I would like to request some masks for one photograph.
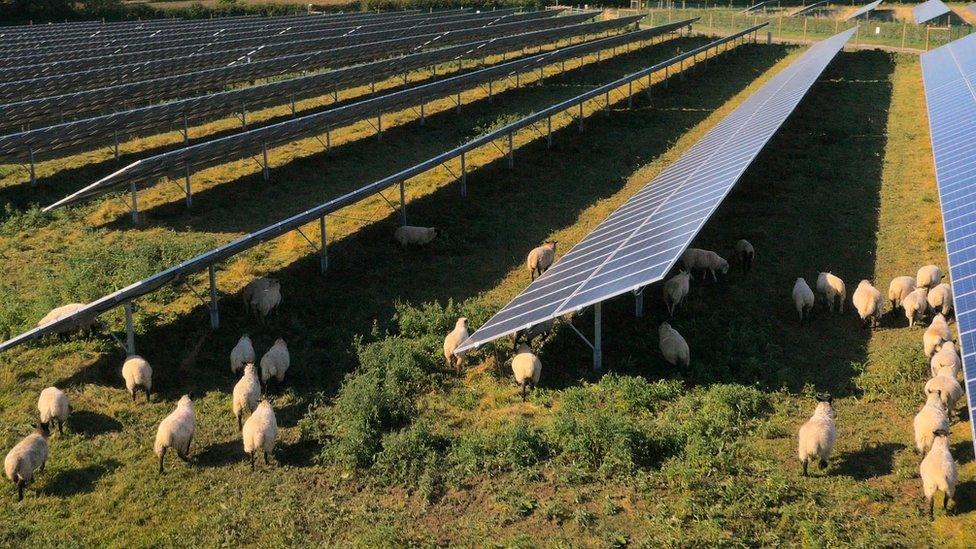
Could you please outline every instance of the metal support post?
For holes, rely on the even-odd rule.
[[[547,118],[547,149],[551,149],[552,145],[552,120],[551,116]]]
[[[642,318],[644,315],[644,307],[643,292],[643,288],[635,291],[635,318]]]
[[[124,304],[126,327],[126,351],[129,356],[136,354],[135,343],[135,338],[133,318],[132,304],[130,300]]]
[[[320,268],[322,273],[325,273],[328,268],[327,241],[326,220],[324,215],[320,219],[321,246],[320,251]]]
[[[598,372],[602,370],[602,303],[596,303],[594,306],[594,330],[593,353],[593,365],[594,371]]]
[[[513,139],[513,132],[508,132],[508,166],[511,170],[514,166],[514,162]]]
[[[466,172],[466,152],[462,152],[460,156],[460,168],[461,196],[465,198],[467,197]]]
[[[407,218],[405,196],[405,192],[404,181],[400,181],[400,204],[402,225],[405,226],[407,225]]]
[[[425,103],[423,99],[422,98],[420,105],[420,125],[423,126],[425,125]]]
[[[192,198],[191,177],[190,166],[188,162],[184,166],[184,183],[186,198],[186,205],[188,208],[192,206]]]
[[[138,216],[137,193],[137,189],[136,184],[134,181],[130,183],[131,203],[131,214],[132,222],[134,225],[138,223]]]
[[[263,177],[266,182],[270,179],[270,173],[268,160],[267,145],[266,143],[262,143],[263,165]]]
[[[219,328],[219,315],[217,295],[217,290],[215,278],[215,268],[212,263],[208,268],[210,287],[210,301],[209,305],[211,326],[214,329]]]
[[[36,176],[36,169],[35,158],[34,153],[32,145],[29,149],[29,166],[30,184],[33,188],[37,183]]]
[[[382,141],[382,131],[383,133],[382,124],[382,113],[378,113],[377,118],[377,139],[378,141]]]

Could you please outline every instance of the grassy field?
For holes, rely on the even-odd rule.
[[[292,234],[232,259],[220,272],[222,327],[210,332],[205,309],[186,288],[167,289],[139,303],[137,345],[156,370],[153,403],[130,403],[119,377],[121,357],[107,338],[48,341],[0,355],[0,439],[6,449],[27,431],[38,390],[53,383],[67,391],[75,409],[67,434],[53,436],[51,461],[20,504],[9,486],[0,501],[0,543],[111,545],[484,544],[527,546],[848,545],[872,546],[971,545],[976,491],[968,418],[952,426],[954,453],[962,468],[956,516],[923,517],[911,428],[926,370],[920,332],[889,315],[877,331],[859,330],[856,317],[820,314],[811,326],[798,327],[788,298],[793,279],[830,269],[852,287],[863,277],[882,287],[896,274],[912,274],[921,263],[945,261],[917,57],[870,51],[841,54],[698,237],[697,244],[727,253],[737,238],[749,238],[758,250],[755,270],[696,288],[674,322],[692,346],[692,366],[669,368],[656,350],[661,290],[649,287],[646,318],[634,320],[632,299],[623,297],[604,306],[606,377],[593,375],[588,351],[567,328],[558,330],[539,351],[544,367],[541,386],[522,404],[503,363],[504,345],[483,353],[460,379],[442,369],[437,347],[462,310],[476,326],[529,282],[523,263],[527,250],[551,237],[566,250],[799,52],[782,46],[745,46],[683,79],[655,84],[651,98],[588,117],[583,134],[562,121],[551,153],[537,136],[520,135],[513,171],[494,149],[471,156],[466,201],[444,169],[410,180],[408,212],[413,223],[443,227],[446,236],[426,250],[403,253],[388,242],[398,216],[378,197],[331,216],[330,270],[324,277],[302,236]],[[471,93],[459,113],[441,101],[421,129],[409,110],[395,115],[381,143],[362,125],[336,131],[332,154],[311,142],[273,150],[273,183],[264,183],[252,162],[237,163],[203,173],[193,211],[184,211],[171,184],[146,191],[144,224],[130,229],[117,198],[49,216],[38,214],[15,172],[0,184],[0,200],[10,204],[0,218],[0,332],[17,333],[55,303],[92,297],[438,152],[488,128],[701,43],[685,37],[547,78],[542,85],[506,90],[491,103]],[[273,465],[249,474],[230,407],[227,353],[242,332],[250,331],[260,354],[280,334],[288,340],[293,359],[288,381],[271,395],[283,430]],[[839,431],[837,451],[826,472],[802,479],[795,455],[795,431],[814,408],[813,392],[835,394]],[[155,428],[183,392],[195,390],[198,428],[191,467],[172,459],[166,476],[157,475],[151,448]],[[279,317],[262,327],[245,318],[233,293],[251,277],[267,273],[282,279],[285,298]],[[42,197],[71,186],[70,172],[52,178]],[[592,319],[586,312],[574,322],[588,331]]]

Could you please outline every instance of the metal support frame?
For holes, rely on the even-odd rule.
[[[382,112],[377,113],[377,140],[381,142],[383,138],[382,136],[383,132],[382,119]]]
[[[264,181],[270,181],[270,171],[269,167],[267,147],[267,143],[262,143],[262,152],[263,160],[262,169],[263,177]]]
[[[187,115],[184,111],[183,118],[183,128],[184,146],[189,146],[188,125],[188,120]],[[118,146],[118,137],[116,131],[116,150]]]
[[[599,302],[594,305],[594,330],[593,353],[593,367],[594,371],[598,372],[602,370],[602,303]]]
[[[136,354],[135,343],[135,338],[133,317],[132,302],[130,301],[124,304],[125,319],[126,325],[126,341],[125,350],[129,356]]]
[[[33,188],[37,185],[36,172],[36,165],[33,147],[31,146],[29,149],[29,167],[30,184]]]
[[[420,109],[420,126],[424,126],[426,121],[425,108],[425,98],[421,98]]]
[[[644,287],[634,290],[635,300],[635,318],[642,318],[644,315],[644,304],[643,295]]]
[[[326,220],[324,214],[320,219],[321,246],[320,250],[320,269],[322,273],[326,272],[328,268],[327,240]]]
[[[138,223],[138,214],[137,191],[137,186],[134,181],[130,183],[131,205],[131,219],[134,226]]]
[[[462,152],[460,156],[460,191],[462,198],[467,198],[466,168],[466,153]]]
[[[210,298],[209,307],[211,327],[215,329],[219,328],[219,314],[217,289],[215,277],[215,268],[212,263],[208,268],[210,288]]]
[[[547,149],[551,149],[553,141],[552,136],[552,118],[550,115],[547,119],[547,137],[546,135],[547,143]]]
[[[407,215],[406,211],[405,190],[405,182],[401,180],[399,184],[400,198],[400,208],[402,225],[405,226],[407,225]]]
[[[489,104],[493,103],[493,82],[489,79],[488,86],[488,102]]]
[[[242,100],[240,114],[242,126],[242,130],[247,130],[246,111],[246,107],[243,101]]]
[[[513,132],[508,132],[508,166],[511,170],[514,166],[514,161],[513,138]]]
[[[186,195],[186,205],[188,208],[192,206],[192,197],[191,178],[191,174],[189,162],[186,162],[184,168],[184,191]]]

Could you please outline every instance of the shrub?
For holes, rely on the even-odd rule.
[[[449,441],[445,438],[434,434],[426,422],[415,422],[408,428],[384,435],[382,441],[382,451],[377,454],[373,470],[381,483],[389,485],[400,485],[419,490],[427,501],[432,501],[441,493],[445,477],[444,454]]]
[[[495,474],[533,466],[547,457],[549,449],[540,430],[524,421],[520,420],[502,426],[496,429],[479,429],[465,433],[452,445],[448,459],[457,474],[456,478],[468,477],[479,474]]]

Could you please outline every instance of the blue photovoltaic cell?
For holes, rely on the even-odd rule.
[[[945,15],[951,12],[950,8],[940,0],[929,0],[914,7],[913,12],[914,18],[917,24],[921,24]]]
[[[973,34],[921,55],[923,76],[936,173],[944,226],[950,278],[953,287],[955,311],[971,418],[976,411],[976,310],[976,152],[976,45],[976,34]]]
[[[875,1],[863,6],[856,11],[844,20],[850,20],[866,14],[874,10],[881,4],[883,0],[875,0]]]
[[[790,114],[825,68],[855,32],[855,27],[816,44],[757,91],[712,129],[685,154],[614,212],[548,270],[462,344],[458,350],[465,350],[550,319],[637,289],[663,278],[766,143]]]

